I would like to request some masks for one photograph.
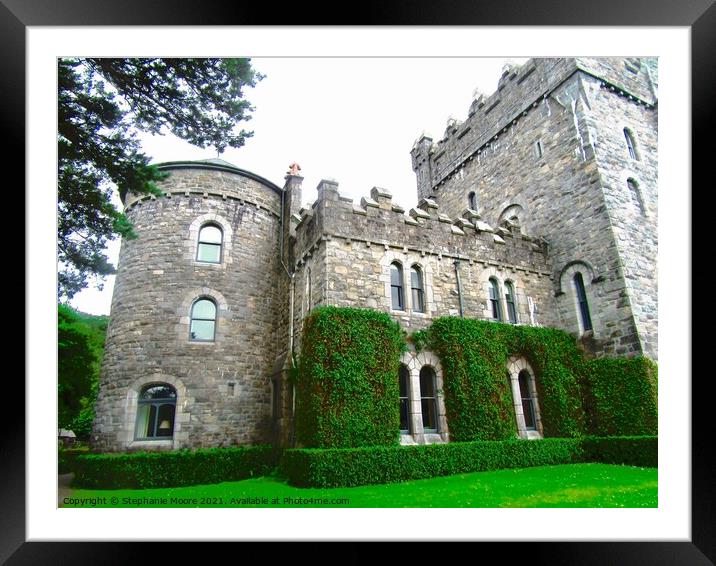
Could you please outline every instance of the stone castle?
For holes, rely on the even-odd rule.
[[[443,139],[418,138],[410,152],[417,180],[418,204],[407,212],[393,201],[388,190],[375,187],[358,204],[340,195],[337,181],[321,180],[314,204],[302,209],[301,178],[293,165],[281,186],[220,160],[163,163],[160,168],[170,174],[162,184],[163,196],[124,195],[125,210],[139,238],[122,242],[96,411],[93,446],[102,451],[191,448],[266,443],[290,444],[294,402],[286,372],[299,352],[303,319],[319,304],[385,310],[408,332],[424,328],[437,316],[461,316],[519,324],[557,327],[573,333],[589,356],[657,356],[657,141],[658,69],[656,59],[622,58],[532,59],[519,67],[505,67],[494,94],[475,96],[465,122],[449,121]],[[403,355],[399,372],[402,443],[448,442],[449,427],[441,397],[442,375],[439,359],[428,351]],[[534,373],[525,359],[513,358],[508,365],[520,438],[542,436]]]

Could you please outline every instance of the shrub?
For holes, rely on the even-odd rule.
[[[647,358],[637,357],[625,359],[599,359],[589,362],[587,374],[591,390],[589,397],[592,434],[604,436],[656,435],[658,426],[657,387],[657,364]]]
[[[270,474],[276,466],[279,455],[274,448],[267,446],[256,446],[188,450],[170,452],[141,452],[121,454],[92,454],[76,457],[74,486],[95,489],[142,489],[160,487],[173,487],[233,481]]]
[[[77,456],[88,455],[88,447],[82,447],[80,448],[60,448],[58,451],[58,474],[67,474],[75,471]]]
[[[534,369],[544,435],[551,437],[577,437],[585,432],[585,416],[582,404],[585,366],[585,361],[572,336],[557,329],[521,326],[462,318],[444,317],[435,320],[426,333],[419,334],[414,340],[417,346],[429,348],[439,356],[443,368],[445,406],[452,440],[461,441],[509,439],[514,436],[516,429],[512,395],[506,368],[510,356],[523,356]]]
[[[399,437],[398,384],[397,377],[400,354],[405,349],[405,337],[399,326],[387,314],[365,309],[322,307],[313,311],[305,321],[301,354],[296,382],[296,437],[299,444],[310,447],[350,447],[397,444]]]
[[[621,464],[644,467],[658,467],[658,438],[654,436],[633,436],[631,437],[587,437],[583,439],[582,445],[586,460],[604,463]]]
[[[348,487],[369,484],[389,483],[463,473],[509,468],[575,463],[584,461],[580,439],[544,439],[532,441],[517,440],[497,441],[482,441],[414,446],[373,447],[349,449],[293,449],[285,451],[281,460],[281,471],[292,485],[316,487]]]

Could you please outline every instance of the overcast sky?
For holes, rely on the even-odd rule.
[[[415,140],[424,132],[436,141],[442,138],[449,117],[465,120],[476,89],[488,95],[495,90],[504,64],[522,64],[527,59],[465,58],[253,58],[254,69],[267,76],[254,87],[245,90],[245,95],[255,108],[251,120],[240,125],[255,132],[243,148],[226,150],[220,157],[241,168],[254,172],[282,187],[289,165],[295,161],[302,167],[304,204],[315,200],[317,183],[322,179],[335,179],[339,184],[339,192],[359,202],[375,186],[387,189],[398,203],[407,209],[417,204],[416,185],[409,152]],[[214,150],[202,150],[170,136],[143,137],[144,152],[155,162],[206,159],[218,156]],[[109,314],[113,281],[110,276],[101,293],[92,285],[70,301],[73,307],[92,314]],[[117,241],[110,248],[110,259],[116,265],[119,245]]]

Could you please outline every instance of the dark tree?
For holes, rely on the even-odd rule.
[[[227,147],[240,148],[253,133],[237,129],[241,121],[249,120],[252,107],[243,97],[243,87],[253,86],[263,77],[252,69],[249,59],[66,59],[58,61],[58,258],[60,262],[58,297],[69,299],[88,284],[88,279],[93,276],[102,277],[115,272],[104,252],[107,242],[117,236],[134,237],[130,223],[112,202],[113,191],[118,190],[122,198],[128,191],[139,194],[158,193],[155,182],[164,177],[142,152],[137,135],[139,131],[155,134],[171,133],[201,148],[213,147],[221,154]]]

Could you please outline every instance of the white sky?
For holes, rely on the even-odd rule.
[[[241,128],[255,131],[243,148],[226,150],[220,157],[237,166],[260,175],[282,187],[289,165],[295,161],[302,167],[304,204],[314,201],[319,180],[331,178],[339,182],[339,192],[358,201],[376,185],[393,193],[394,201],[408,209],[417,203],[416,185],[409,152],[414,142],[423,131],[437,142],[443,136],[449,116],[465,121],[475,88],[488,95],[495,91],[504,63],[521,64],[526,58],[290,58],[252,58],[253,67],[266,76],[256,87],[245,89],[245,96],[255,108],[250,121],[240,123]],[[154,162],[216,158],[215,150],[197,148],[173,136],[143,136],[144,151]],[[92,285],[70,301],[73,307],[92,314],[109,314],[114,277],[108,277],[101,293]],[[117,241],[108,248],[111,261],[116,266],[119,245]]]

